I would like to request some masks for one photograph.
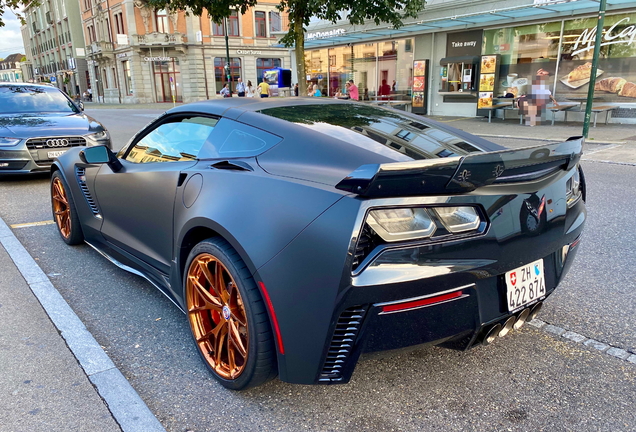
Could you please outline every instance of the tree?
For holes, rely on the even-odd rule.
[[[22,10],[29,5],[33,6],[37,6],[40,2],[34,1],[34,2],[26,0],[0,0],[0,27],[6,26],[5,25],[3,18],[4,13],[6,9],[13,11],[16,16],[21,22],[24,26],[25,22],[20,13],[16,12],[18,10]]]
[[[305,65],[305,56],[304,47],[306,26],[310,24],[310,19],[314,17],[334,23],[344,18],[354,25],[364,24],[365,21],[372,20],[377,25],[384,21],[397,29],[403,25],[403,19],[409,17],[416,18],[418,13],[424,8],[425,0],[281,0],[279,10],[288,13],[289,31],[281,40],[287,47],[294,46],[296,57],[296,64],[299,81],[299,94],[306,94]]]
[[[289,27],[289,32],[280,40],[288,47],[294,46],[296,57],[296,64],[299,81],[299,94],[306,94],[305,67],[304,45],[305,37],[305,29],[313,16],[334,23],[344,18],[354,25],[362,24],[366,21],[371,20],[377,25],[384,21],[397,29],[403,25],[403,19],[409,17],[416,18],[418,13],[424,8],[425,0],[280,0],[279,11],[288,13]],[[145,0],[150,7],[172,10],[189,10],[195,15],[200,16],[205,8],[212,21],[220,23],[224,18],[228,18],[232,10],[237,10],[242,14],[257,4],[257,0]]]

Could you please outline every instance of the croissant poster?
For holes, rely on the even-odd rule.
[[[483,53],[499,53],[501,57],[498,80],[495,84],[495,95],[511,94],[515,96],[526,94],[532,81],[540,74],[558,101],[581,101],[587,97],[591,75],[591,70],[595,39],[597,17],[565,20],[562,33],[560,21],[499,29],[485,30],[482,46]],[[636,13],[624,14],[606,15],[603,30],[595,89],[595,99],[600,103],[606,102],[617,103],[636,103]]]

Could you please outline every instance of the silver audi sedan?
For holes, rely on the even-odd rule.
[[[73,147],[101,145],[112,147],[109,133],[101,123],[83,113],[82,107],[77,105],[65,94],[58,89],[47,85],[24,83],[0,83],[0,174],[18,174],[38,172],[48,172],[54,159]]]

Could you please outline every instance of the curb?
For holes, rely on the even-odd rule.
[[[115,420],[124,432],[166,432],[163,427],[141,398],[97,342],[32,257],[0,217],[0,242],[53,323],[80,365],[109,409]]]
[[[503,138],[510,139],[531,140],[542,141],[559,142],[563,142],[567,140],[567,138],[550,138],[530,137],[507,135],[485,134],[475,134],[478,136],[486,138]],[[585,142],[589,144],[615,145],[627,144],[627,141],[620,141],[596,140],[587,138]]]

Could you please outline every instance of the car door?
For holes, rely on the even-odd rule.
[[[208,139],[218,120],[212,117],[177,114],[165,118],[137,136],[119,158],[123,168],[116,172],[104,165],[96,177],[95,186],[104,221],[101,230],[103,236],[111,244],[135,256],[165,274],[169,274],[173,244],[173,221],[175,194],[187,175],[183,172],[196,164],[199,151]]]

